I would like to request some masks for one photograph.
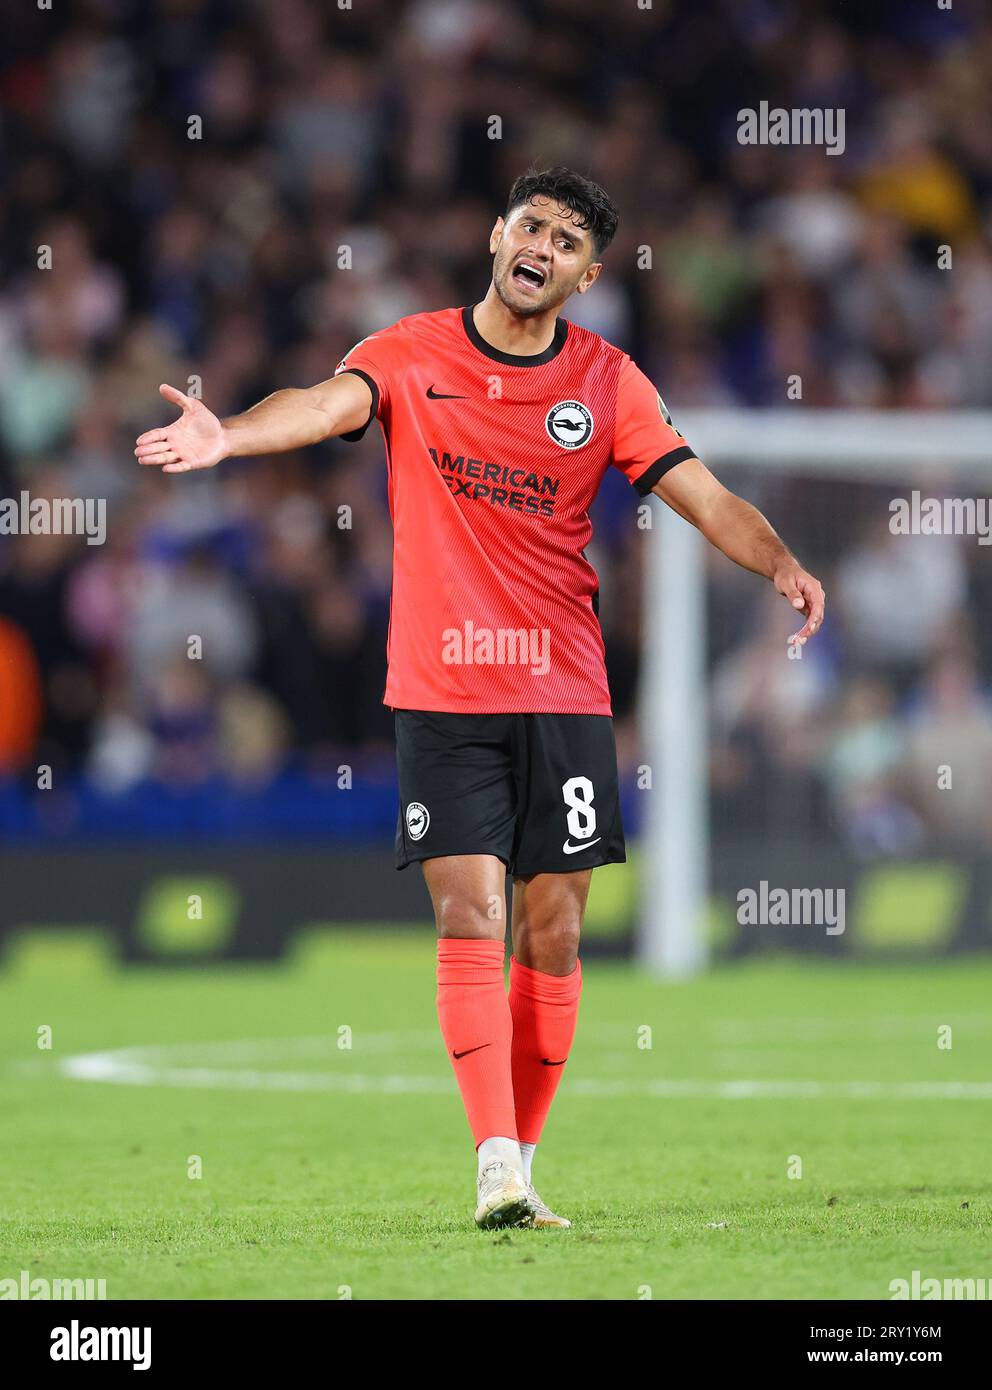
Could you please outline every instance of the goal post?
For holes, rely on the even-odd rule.
[[[640,743],[651,780],[640,839],[641,881],[636,955],[641,964],[656,976],[677,979],[697,974],[707,963],[706,921],[710,848],[708,779],[705,539],[691,526],[655,499],[651,528],[643,533],[648,549],[644,571],[642,671],[638,700]],[[949,478],[987,493],[992,479],[992,411],[964,412],[724,409],[679,411],[679,428],[713,471],[760,468],[764,475],[815,476],[860,483],[893,483],[910,490],[926,483],[946,491]]]

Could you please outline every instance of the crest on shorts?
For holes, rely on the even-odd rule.
[[[411,840],[418,841],[425,835],[430,823],[430,816],[425,806],[417,802],[412,802],[406,807],[405,818],[407,831]]]

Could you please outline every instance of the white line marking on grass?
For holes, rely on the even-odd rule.
[[[153,1046],[84,1053],[68,1057],[57,1064],[60,1075],[73,1080],[127,1085],[203,1089],[296,1092],[339,1092],[349,1094],[449,1094],[455,1087],[450,1075],[387,1074],[286,1070],[175,1064],[181,1055],[202,1062],[206,1054],[255,1061],[279,1052],[312,1057],[335,1054],[347,1060],[355,1053],[339,1052],[336,1037],[297,1039],[245,1040],[194,1045]],[[753,1079],[723,1080],[647,1078],[639,1079],[575,1078],[563,1080],[563,1091],[576,1098],[644,1097],[658,1099],[711,1099],[734,1100],[777,1099],[926,1100],[992,1100],[992,1082],[950,1081],[814,1081]],[[374,1037],[383,1045],[366,1050],[380,1053],[408,1047],[412,1039],[437,1041],[431,1034],[410,1032],[365,1035],[366,1044]]]
[[[710,1030],[718,1039],[726,1043],[751,1041],[758,1042],[818,1043],[823,1041],[856,1042],[900,1039],[915,1040],[927,1031],[935,1032],[940,1022],[949,1022],[976,1035],[987,1035],[992,1028],[992,1014],[962,1014],[950,1010],[912,1016],[907,1015],[879,1016],[854,1020],[832,1017],[799,1017],[771,1016],[761,1019],[726,1018],[709,1020]]]
[[[992,1100],[992,1082],[924,1082],[745,1080],[710,1081],[702,1080],[675,1080],[613,1081],[581,1078],[565,1084],[571,1095],[605,1098],[612,1096],[643,1096],[662,1099],[852,1099],[888,1100],[961,1099]]]
[[[60,1069],[65,1076],[78,1080],[145,1086],[161,1086],[200,1089],[221,1089],[300,1092],[391,1093],[446,1093],[453,1089],[454,1081],[442,1076],[342,1074],[320,1072],[264,1071],[192,1067],[172,1067],[123,1061],[108,1053],[93,1053],[67,1059]]]
[[[372,1055],[418,1052],[428,1052],[436,1058],[444,1050],[436,1029],[374,1032],[353,1031],[351,1048],[342,1048],[337,1034],[156,1044],[115,1050],[107,1055],[144,1061],[158,1059],[199,1063],[215,1060],[222,1063],[259,1061],[270,1062],[277,1059],[350,1058]]]

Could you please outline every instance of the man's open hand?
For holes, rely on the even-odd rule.
[[[175,473],[211,467],[228,455],[223,427],[220,421],[200,400],[185,394],[164,383],[159,389],[162,396],[181,409],[181,415],[173,424],[147,431],[136,440],[135,454],[140,464],[161,466],[163,472]]]
[[[797,643],[803,645],[822,625],[824,615],[825,597],[822,587],[818,580],[794,563],[779,569],[772,578],[776,589],[788,599],[794,608],[802,612],[807,620],[802,629],[790,638],[790,645]]]

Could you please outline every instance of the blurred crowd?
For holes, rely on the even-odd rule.
[[[0,764],[22,777],[44,764],[117,792],[142,784],[193,785],[216,774],[257,786],[285,771],[389,758],[392,718],[381,705],[391,548],[380,432],[269,459],[229,462],[207,475],[176,479],[137,467],[133,437],[172,414],[156,394],[160,381],[195,390],[223,417],[277,389],[325,379],[355,340],[409,313],[478,301],[489,285],[488,235],[514,177],[529,165],[567,164],[603,183],[622,213],[601,281],[564,313],[634,355],[678,418],[679,407],[788,405],[787,379],[800,375],[805,407],[992,409],[992,22],[980,3],[833,5],[784,0],[656,1],[650,9],[591,0],[359,0],[349,9],[316,0],[88,0],[7,14],[0,64],[2,197],[0,211],[0,495],[106,497],[109,540],[0,536]],[[907,852],[927,841],[990,843],[991,550],[970,539],[891,537],[886,497],[867,485],[735,477],[826,585],[831,621],[797,664],[779,659],[789,612],[764,585],[713,556],[711,633],[714,808],[720,820],[788,834],[822,828],[868,853]],[[608,478],[595,515],[604,626],[623,760],[634,767],[642,562],[634,496],[620,476]],[[759,105],[845,108],[845,152],[738,143],[737,111]],[[954,797],[938,790],[936,764],[953,764]],[[204,659],[189,661],[188,636],[202,637]]]

